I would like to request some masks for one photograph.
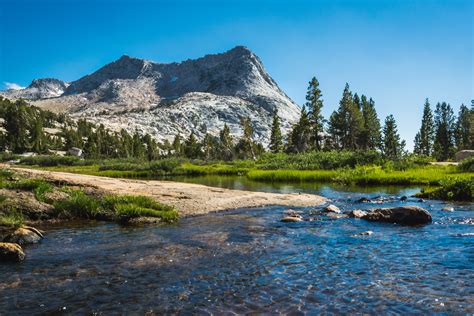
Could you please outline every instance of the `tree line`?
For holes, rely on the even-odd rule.
[[[323,102],[318,80],[314,76],[308,86],[306,97],[307,102],[302,108],[299,120],[294,126],[287,138],[286,145],[281,134],[278,112],[274,113],[269,149],[273,152],[297,153],[315,150],[375,150],[381,152],[387,159],[398,159],[406,154],[405,143],[399,135],[396,121],[393,115],[387,116],[382,126],[377,114],[374,100],[363,95],[353,94],[347,82],[338,107],[327,120],[321,114]],[[416,154],[443,160],[453,158],[455,151],[474,148],[474,100],[469,110],[466,105],[461,105],[458,117],[455,117],[452,107],[445,102],[438,103],[433,115],[428,99],[427,99],[424,106],[424,111],[420,131],[416,134],[414,152]]]

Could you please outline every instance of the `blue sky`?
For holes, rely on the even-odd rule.
[[[461,103],[468,104],[474,97],[474,22],[474,0],[381,0],[269,1],[146,1],[0,0],[0,84],[13,83],[26,87],[34,78],[53,77],[70,81],[92,72],[101,66],[126,54],[159,62],[178,61],[227,50],[237,45],[246,45],[261,58],[267,70],[291,98],[299,104],[303,103],[307,83],[314,74],[319,80],[324,100],[324,113],[327,117],[337,107],[346,81],[353,91],[373,97],[381,118],[394,113],[401,134],[411,148],[414,135],[419,126],[424,98],[429,97],[433,105],[438,101],[447,101],[457,110]]]

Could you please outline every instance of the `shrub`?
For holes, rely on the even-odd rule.
[[[58,201],[54,202],[54,206],[57,211],[66,215],[83,218],[94,218],[98,214],[100,203],[94,198],[89,196],[82,191],[78,190],[72,190],[68,192],[70,194],[68,198]]]
[[[77,157],[71,156],[63,156],[45,155],[40,156],[36,156],[28,157],[21,158],[20,164],[31,165],[36,165],[44,167],[55,166],[67,166],[80,165],[86,163],[86,162]]]
[[[418,194],[417,196],[434,199],[446,200],[465,201],[473,201],[474,195],[474,177],[469,178],[457,178],[445,180],[441,181],[441,186],[430,190],[425,190]]]
[[[466,172],[474,172],[474,157],[473,157],[466,159],[461,162],[458,166],[459,170]]]

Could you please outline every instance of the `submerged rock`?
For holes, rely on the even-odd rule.
[[[25,254],[22,249],[21,246],[15,243],[0,242],[0,262],[7,261],[19,262],[25,259]]]
[[[304,220],[300,217],[302,216],[287,216],[283,218],[282,217],[281,222],[300,222]]]
[[[340,209],[336,206],[332,204],[331,204],[326,207],[325,208],[324,210],[328,212],[332,212],[340,214],[342,213]]]
[[[363,198],[359,198],[357,201],[356,199],[356,203],[367,203],[372,201],[370,199],[366,197],[362,197]]]
[[[400,196],[400,201],[407,201],[408,199],[408,197],[406,196],[402,196],[401,198]]]
[[[284,211],[284,214],[288,216],[292,216],[301,217],[300,213],[292,209],[287,209],[289,210]]]
[[[367,215],[367,212],[362,210],[354,210],[350,211],[347,215],[350,217],[355,218],[361,218],[366,215]]]
[[[406,225],[413,225],[426,224],[432,222],[432,217],[430,213],[426,210],[420,207],[416,206],[399,206],[401,207],[386,208],[382,208],[374,209],[369,212],[360,218],[367,220],[374,221],[396,223]]]
[[[331,218],[339,219],[342,218],[347,218],[348,216],[349,215],[333,212],[329,212],[325,215]]]
[[[446,207],[442,208],[442,211],[449,212],[453,212],[454,210],[454,208],[452,207]]]
[[[373,231],[365,231],[357,234],[351,235],[355,237],[360,236],[369,236],[373,234]]]
[[[43,238],[43,234],[38,230],[35,228],[27,226],[21,226],[23,227],[18,228],[4,239],[5,242],[14,243],[21,245],[24,245],[37,243]]]

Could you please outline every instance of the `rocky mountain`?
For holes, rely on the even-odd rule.
[[[269,140],[272,112],[277,109],[282,120],[283,131],[289,129],[299,116],[299,108],[278,86],[265,70],[261,61],[255,54],[245,47],[238,46],[224,53],[209,55],[193,60],[188,60],[178,63],[157,63],[124,55],[119,59],[69,84],[53,79],[35,80],[27,89],[2,91],[3,96],[16,98],[21,97],[31,100],[33,104],[50,110],[67,112],[74,117],[84,117],[93,122],[102,123],[112,129],[126,128],[131,131],[136,129],[154,135],[159,139],[171,139],[178,133],[185,137],[192,131],[199,137],[203,137],[206,132],[216,135],[226,122],[235,136],[241,134],[240,119],[249,116],[255,125],[256,139],[267,144]],[[38,93],[32,93],[33,89],[37,89]]]
[[[21,98],[31,100],[36,100],[57,97],[63,95],[65,91],[68,86],[68,84],[63,81],[57,79],[51,78],[45,78],[41,79],[37,79],[33,80],[29,86],[24,89],[17,90],[11,89],[6,91],[2,91],[0,94],[12,98]]]

